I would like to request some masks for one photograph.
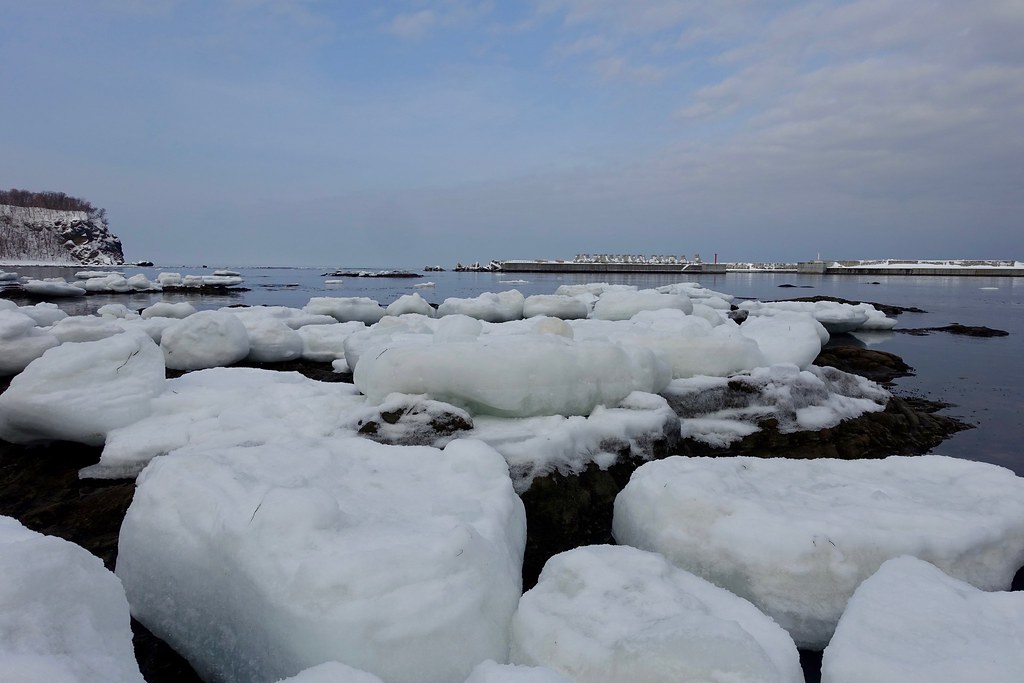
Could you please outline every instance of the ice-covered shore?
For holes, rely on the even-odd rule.
[[[87,477],[138,477],[137,493],[122,527],[117,569],[134,616],[180,651],[207,680],[351,680],[355,681],[600,680],[676,680],[684,669],[700,680],[800,680],[794,641],[823,648],[856,587],[890,556],[914,554],[988,591],[1004,588],[1024,556],[1022,480],[995,466],[935,457],[909,459],[915,469],[894,485],[895,460],[844,462],[682,458],[692,469],[662,487],[686,498],[687,485],[708,496],[707,510],[689,505],[708,558],[679,562],[677,499],[631,494],[663,460],[641,468],[620,498],[615,524],[617,541],[646,549],[582,547],[551,559],[537,586],[520,599],[528,531],[523,504],[537,480],[626,467],[669,454],[685,438],[714,447],[764,428],[815,432],[885,409],[888,391],[862,378],[811,365],[832,330],[891,327],[892,320],[862,307],[744,305],[744,323],[725,294],[685,283],[650,292],[606,285],[565,288],[540,300],[511,291],[424,308],[417,294],[387,307],[366,299],[318,298],[303,309],[264,307],[202,311],[162,303],[139,313],[108,305],[95,316],[66,316],[54,305],[19,306],[0,300],[0,369],[14,377],[0,399],[0,439],[28,445],[58,439],[103,447]],[[42,592],[18,604],[40,604],[32,644],[41,666],[82,656],[53,647],[55,603]],[[230,366],[239,361],[261,365],[300,360],[327,362],[352,375],[355,384],[318,382],[294,373]],[[818,614],[792,619],[774,587],[764,593],[750,587],[785,585],[799,606],[813,593],[806,576],[814,576],[813,595],[828,595],[830,627],[804,629]],[[27,651],[24,642],[0,642],[0,666]],[[822,514],[830,492],[842,492],[840,510]],[[551,653],[549,632],[560,636],[558,652]],[[167,367],[187,373],[165,380]],[[719,530],[731,524],[748,535]]]

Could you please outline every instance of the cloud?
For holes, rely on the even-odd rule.
[[[390,32],[404,39],[421,39],[438,24],[438,18],[432,10],[425,9],[413,13],[397,15],[388,26]]]

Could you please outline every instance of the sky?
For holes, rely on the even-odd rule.
[[[578,253],[687,255],[732,262],[888,258],[1024,258],[1024,3],[1020,0],[721,0],[713,2],[654,0],[394,0],[0,0],[0,188],[64,191],[103,208],[129,259],[181,264],[419,267],[494,259],[571,258]]]

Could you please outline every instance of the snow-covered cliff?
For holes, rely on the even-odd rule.
[[[0,260],[28,262],[80,264],[85,265],[121,265],[124,261],[121,243],[117,236],[111,233],[104,218],[82,211],[65,211],[0,204]]]

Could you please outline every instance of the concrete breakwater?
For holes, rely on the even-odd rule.
[[[500,261],[502,273],[582,273],[705,274],[724,274],[732,272],[788,272],[813,275],[932,276],[961,277],[966,276],[1024,277],[1024,263],[1016,261],[972,261],[816,261],[793,263],[646,263],[613,262],[587,262],[533,259]]]

